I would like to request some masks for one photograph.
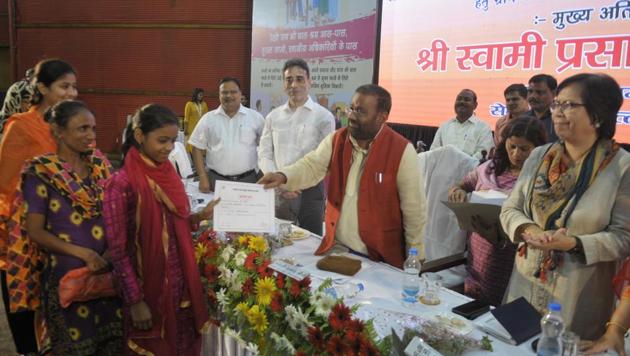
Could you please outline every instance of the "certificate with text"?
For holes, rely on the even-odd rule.
[[[274,190],[265,190],[262,185],[251,183],[246,183],[217,180],[215,186],[215,198],[221,198],[220,202],[214,209],[214,217],[213,222],[215,231],[234,232],[272,233],[275,227],[275,197]]]

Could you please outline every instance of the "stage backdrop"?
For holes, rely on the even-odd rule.
[[[608,1],[579,0],[569,1],[531,0],[462,0],[454,1],[432,0],[383,0],[379,77],[379,83],[391,91],[394,99],[390,121],[419,125],[436,126],[454,115],[454,99],[462,88],[472,88],[478,95],[477,115],[494,127],[496,120],[505,113],[503,90],[511,83],[525,83],[533,74],[546,73],[555,76],[559,81],[571,75],[582,72],[602,72],[612,75],[622,87],[625,100],[618,117],[616,140],[630,143],[630,1]]]
[[[334,112],[339,107],[342,114],[355,89],[360,85],[372,82],[374,70],[373,65],[375,49],[377,10],[377,0],[346,1],[342,0],[255,0],[253,8],[250,106],[265,115],[274,108],[286,102],[286,96],[283,91],[282,66],[287,59],[297,57],[305,59],[309,64],[312,82],[311,96],[322,105]]]

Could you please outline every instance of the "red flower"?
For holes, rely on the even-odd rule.
[[[253,293],[254,285],[253,281],[251,277],[248,277],[244,282],[242,286],[242,291],[244,295],[248,296],[252,294]]]
[[[348,330],[353,331],[357,333],[361,333],[364,331],[365,327],[364,322],[358,319],[353,319],[349,321],[348,322],[347,326]]]
[[[372,343],[365,339],[362,339],[362,343],[361,348],[359,354],[359,356],[380,356],[380,352]]]
[[[216,238],[216,233],[215,231],[211,229],[207,229],[198,237],[198,241],[204,243],[208,242],[208,241]]]
[[[291,284],[289,290],[289,294],[294,298],[298,298],[301,293],[302,289],[301,291],[300,285],[298,281],[292,278],[291,279]]]
[[[306,289],[310,289],[311,280],[309,276],[308,276],[299,282],[300,283],[300,287]]]
[[[279,289],[283,289],[285,284],[284,276],[282,274],[278,274],[276,278],[276,284],[278,288]]]
[[[321,351],[323,350],[324,346],[324,337],[320,329],[316,326],[313,326],[308,328],[307,333],[308,331],[308,339],[310,343],[314,346],[316,350]]]
[[[349,329],[345,335],[345,338],[348,344],[350,350],[353,355],[358,355],[362,347],[366,341],[366,337],[360,333],[350,330]]]
[[[260,277],[260,278],[269,277],[273,274],[272,270],[268,269],[270,262],[269,260],[264,260],[260,266],[258,267],[257,271]]]
[[[204,274],[208,282],[208,283],[212,283],[216,282],[219,277],[220,273],[216,265],[212,264],[207,264],[204,270]]]
[[[306,352],[302,351],[303,350],[298,350],[297,352],[296,350],[295,356],[307,356]]]
[[[205,244],[207,248],[204,257],[209,258],[214,258],[216,255],[220,247],[215,241],[211,240],[210,240],[205,243]]]
[[[333,330],[343,330],[346,325],[350,320],[350,315],[351,311],[348,307],[341,303],[337,303],[332,309],[328,319],[331,326]]]
[[[270,307],[272,311],[277,313],[282,311],[283,309],[283,296],[281,292],[277,291],[275,291],[273,295]]]
[[[347,346],[339,336],[332,336],[329,340],[326,346],[326,350],[329,354],[333,356],[338,355],[343,356],[347,355],[349,350]]]
[[[259,254],[255,252],[251,252],[246,258],[244,265],[246,269],[253,271],[256,270],[256,266],[255,261],[257,257],[258,259]]]

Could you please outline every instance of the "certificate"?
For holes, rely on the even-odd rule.
[[[214,215],[213,222],[215,231],[234,232],[272,233],[275,227],[275,197],[274,190],[265,190],[262,185],[251,183],[245,183],[217,180],[215,184],[215,198],[221,198],[219,204],[214,207]]]

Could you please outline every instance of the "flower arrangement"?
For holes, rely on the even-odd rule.
[[[222,328],[223,332],[243,342],[262,355],[276,355],[282,353],[297,355],[371,355],[389,354],[389,340],[377,342],[371,321],[365,322],[354,317],[355,310],[345,305],[342,299],[337,299],[324,291],[332,285],[330,279],[311,292],[309,277],[299,281],[269,269],[270,251],[265,237],[248,234],[233,235],[224,241],[219,240],[213,230],[209,229],[198,235],[195,247],[195,255],[201,270],[202,280],[207,292],[211,317]]]
[[[197,236],[195,246],[195,256],[201,271],[202,282],[206,289],[211,319],[221,327],[222,331],[262,355],[275,355],[286,353],[293,355],[380,355],[401,354],[413,336],[418,336],[443,354],[458,355],[470,349],[493,350],[488,338],[477,340],[455,334],[435,323],[428,321],[406,326],[402,341],[395,334],[379,338],[373,320],[361,321],[354,315],[359,306],[349,307],[344,304],[343,298],[337,298],[326,291],[333,286],[329,279],[312,291],[310,287],[311,281],[308,277],[300,281],[288,277],[269,268],[271,261],[271,252],[265,237],[249,234],[230,234],[223,240],[209,227]]]

